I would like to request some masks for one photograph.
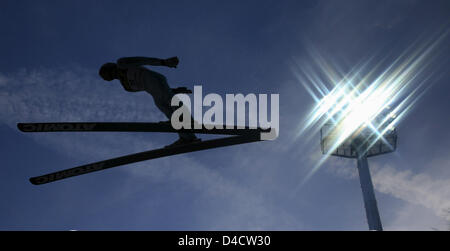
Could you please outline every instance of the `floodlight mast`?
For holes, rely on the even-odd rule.
[[[359,175],[360,181],[366,213],[366,215],[369,227],[369,230],[374,230],[381,231],[383,230],[377,204],[370,172],[368,164],[367,155],[362,151],[357,151],[357,167]]]
[[[357,165],[363,197],[367,220],[370,230],[382,231],[383,229],[378,209],[372,181],[368,164],[368,157],[389,153],[395,151],[397,144],[397,134],[395,129],[390,130],[383,135],[382,139],[371,141],[371,137],[362,133],[355,137],[351,137],[342,143],[335,150],[332,146],[336,141],[336,137],[333,123],[327,123],[322,128],[320,132],[321,140],[321,146],[323,154],[334,156],[356,159],[357,161]]]

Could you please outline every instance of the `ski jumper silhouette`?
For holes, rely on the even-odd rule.
[[[179,61],[177,57],[172,57],[167,59],[163,59],[146,57],[124,57],[118,59],[116,63],[106,63],[102,65],[99,71],[99,75],[106,81],[119,80],[125,90],[129,92],[135,92],[144,91],[150,94],[159,110],[163,112],[168,119],[170,120],[175,108],[171,106],[171,98],[177,93],[184,92],[188,92],[186,88],[181,88],[173,89],[169,87],[166,77],[159,73],[143,67],[144,65],[159,66],[165,66],[174,68],[178,65]],[[194,133],[179,133],[179,140],[168,146],[176,146],[200,141],[200,139],[196,137]]]
[[[170,122],[162,122],[62,122],[28,123],[17,123],[18,130],[27,133],[58,132],[150,132],[175,133],[179,134],[179,139],[172,144],[165,147],[149,150],[86,164],[30,178],[30,182],[35,185],[40,185],[68,178],[104,170],[115,167],[153,159],[223,147],[262,141],[262,133],[271,131],[271,127],[266,129],[248,127],[231,129],[221,128],[209,129],[205,127],[188,129],[184,128],[174,129]],[[180,63],[177,57],[163,59],[144,57],[126,57],[118,59],[116,63],[105,63],[99,70],[99,74],[105,81],[119,80],[125,90],[131,92],[145,91],[152,96],[156,105],[165,115],[170,120],[173,113],[178,107],[171,107],[171,99],[178,93],[193,93],[185,87],[170,89],[165,77],[161,74],[143,67],[145,65],[175,67]],[[202,141],[194,134],[225,135],[227,136]],[[188,118],[195,124],[194,120],[188,114]]]

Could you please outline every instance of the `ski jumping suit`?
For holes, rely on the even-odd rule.
[[[165,76],[161,74],[143,67],[142,65],[158,65],[154,62],[158,62],[161,60],[152,58],[131,57],[129,58],[121,58],[117,60],[117,65],[120,70],[125,70],[126,74],[126,78],[121,77],[120,81],[125,90],[132,92],[145,91],[152,96],[156,105],[166,116],[170,120],[175,108],[171,106],[171,100],[174,94],[168,84]],[[195,134],[191,133],[179,133],[180,138],[184,140],[191,140],[196,138]]]

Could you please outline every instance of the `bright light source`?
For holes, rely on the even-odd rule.
[[[311,128],[320,130],[321,148],[324,155],[299,185],[304,184],[318,169],[330,155],[357,159],[357,166],[369,230],[383,230],[380,216],[378,210],[367,158],[373,156],[395,151],[397,142],[397,135],[395,127],[401,118],[405,116],[431,84],[426,82],[433,74],[429,66],[431,61],[431,52],[449,31],[448,31],[435,40],[431,39],[421,46],[414,48],[415,43],[391,64],[384,69],[382,67],[386,60],[372,64],[371,59],[347,74],[341,74],[337,65],[329,64],[316,52],[313,56],[318,70],[312,70],[311,63],[299,64],[297,75],[299,80],[316,102],[315,106],[310,113],[300,131],[299,135]],[[427,88],[421,87],[427,83]]]
[[[340,70],[337,64],[332,64],[323,59],[321,55],[312,51],[313,62],[299,63],[295,70],[298,80],[313,98],[316,103],[304,122],[299,128],[299,136],[313,128],[313,134],[321,130],[322,142],[322,149],[325,154],[305,179],[306,181],[331,154],[340,156],[349,155],[353,158],[356,153],[339,153],[340,150],[344,151],[346,147],[353,149],[357,141],[360,153],[368,155],[376,155],[377,151],[382,153],[395,150],[396,134],[395,128],[398,123],[411,109],[427,88],[423,88],[432,74],[425,75],[425,70],[432,60],[432,51],[447,33],[434,40],[432,39],[420,46],[415,43],[401,55],[391,64],[382,69],[385,60],[374,63],[372,59],[353,69],[350,73],[344,74]]]
[[[354,157],[356,154],[355,150],[359,147],[359,153],[364,154],[370,151],[373,146],[379,141],[384,142],[391,151],[395,149],[395,145],[390,144],[383,136],[391,136],[394,127],[395,119],[391,118],[396,114],[390,111],[389,106],[393,98],[391,92],[386,91],[381,88],[371,88],[371,86],[364,87],[354,86],[343,86],[343,92],[339,91],[339,97],[334,97],[329,99],[336,100],[331,109],[326,110],[322,116],[326,116],[328,120],[324,126],[326,130],[322,132],[322,149],[325,154],[330,155],[341,155],[338,148],[348,144],[353,149],[350,149],[350,155],[344,154],[345,157]],[[330,95],[334,95],[335,92],[331,92],[326,98]],[[354,146],[357,141],[359,146]],[[381,150],[382,147],[376,147]]]

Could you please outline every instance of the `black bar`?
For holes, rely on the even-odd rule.
[[[365,231],[361,232],[351,231],[232,231],[139,231],[132,227],[100,225],[96,226],[89,226],[88,229],[82,227],[77,229],[79,231],[35,231],[40,230],[54,229],[50,226],[34,226],[12,227],[16,230],[29,230],[25,232],[15,231],[2,232],[2,245],[25,246],[23,242],[18,243],[17,239],[26,239],[30,243],[40,243],[44,240],[56,239],[62,243],[69,243],[74,250],[85,250],[87,245],[94,250],[100,250],[110,246],[121,249],[128,249],[131,243],[136,246],[148,246],[148,250],[304,250],[310,247],[320,246],[322,249],[329,250],[346,249],[353,250],[347,242],[342,240],[357,236],[358,240],[370,242],[375,238],[381,240],[370,245],[376,249],[384,249],[387,243],[400,243],[394,247],[411,247],[418,244],[429,245],[431,238],[439,247],[447,245],[446,238],[432,231],[422,232],[409,232],[407,238],[394,232],[387,232]],[[409,235],[415,235],[417,240],[411,243]],[[236,226],[234,230],[239,230],[242,226]],[[201,239],[208,239],[208,242],[199,240]],[[317,243],[322,239],[329,240]],[[193,228],[191,225],[183,228]],[[425,234],[429,238],[422,238]],[[301,225],[297,229],[303,229]],[[152,229],[152,225],[147,228]],[[205,226],[200,228],[210,228]],[[283,226],[274,226],[280,228]]]

